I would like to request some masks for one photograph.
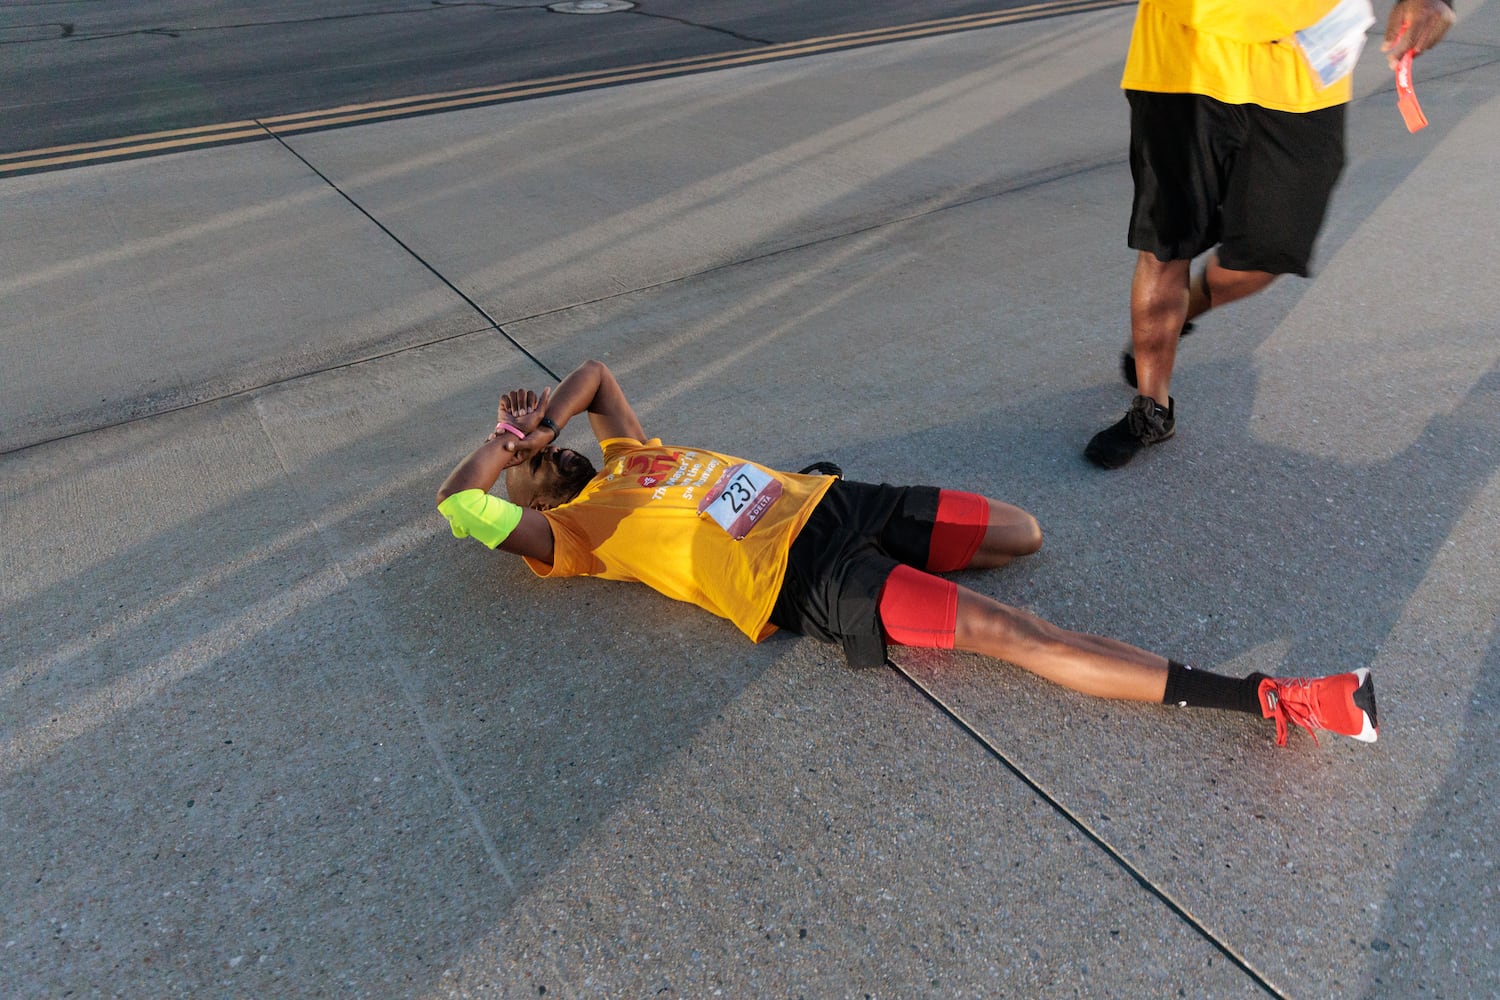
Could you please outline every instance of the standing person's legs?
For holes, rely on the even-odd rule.
[[[1268,287],[1280,275],[1258,270],[1234,270],[1221,265],[1218,253],[1211,253],[1207,259],[1203,268],[1195,276],[1190,286],[1187,318],[1189,322],[1214,308],[1218,308],[1254,294]]]
[[[1121,364],[1126,381],[1172,417],[1170,383],[1178,341],[1200,315],[1265,290],[1282,274],[1308,275],[1315,242],[1344,163],[1345,108],[1340,106],[1296,114],[1249,106],[1225,107],[1205,98],[1191,99],[1181,95],[1136,95],[1132,97],[1132,170],[1138,184],[1129,244],[1140,251],[1131,289],[1132,338]],[[1199,226],[1220,244],[1189,282],[1184,267]],[[1119,455],[1093,448],[1090,457],[1108,468],[1119,457],[1126,461],[1140,447],[1126,439]],[[1201,214],[1205,199],[1214,209],[1206,219]],[[1196,142],[1181,141],[1196,128]]]
[[[1262,291],[1279,275],[1257,270],[1234,270],[1220,265],[1218,253],[1211,253],[1186,286],[1187,307],[1179,324],[1175,312],[1181,293],[1181,281],[1188,276],[1177,272],[1190,261],[1158,261],[1154,254],[1142,251],[1139,255],[1131,286],[1132,337],[1121,357],[1122,375],[1131,388],[1145,386],[1141,394],[1170,407],[1170,379],[1179,340],[1194,328],[1193,321],[1209,311]],[[1150,370],[1144,380],[1138,377],[1137,357],[1143,358],[1142,367]]]
[[[1283,274],[1309,275],[1314,246],[1345,161],[1345,107],[1339,106],[1303,113],[1280,112],[1256,107],[1246,109],[1244,138],[1227,181],[1223,198],[1220,244],[1190,285],[1187,321],[1263,290]]]
[[[1171,406],[1170,381],[1180,334],[1189,316],[1189,270],[1191,261],[1187,259],[1160,261],[1149,251],[1140,251],[1132,280],[1130,302],[1132,351],[1139,394],[1152,400],[1163,408]]]
[[[1170,383],[1178,342],[1191,321],[1211,310],[1252,295],[1269,286],[1278,276],[1264,271],[1237,271],[1221,266],[1216,253],[1209,256],[1202,270],[1189,280],[1189,260],[1160,261],[1150,252],[1140,250],[1131,285],[1131,313],[1132,347],[1127,359],[1127,380],[1142,394],[1164,407],[1171,406]]]
[[[1169,439],[1175,431],[1175,413],[1169,389],[1177,344],[1189,315],[1191,260],[1220,241],[1220,206],[1242,114],[1238,108],[1196,95],[1126,91],[1131,111],[1130,167],[1135,188],[1127,243],[1138,252],[1130,299],[1132,346],[1125,359],[1125,378],[1140,388],[1124,417],[1089,440],[1084,456],[1103,468],[1118,468],[1128,463],[1141,449]]]

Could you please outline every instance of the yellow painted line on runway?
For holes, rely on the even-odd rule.
[[[457,109],[526,99],[778,60],[977,29],[1061,15],[1135,5],[1136,0],[1050,0],[1046,2],[989,13],[958,16],[782,43],[755,49],[640,64],[617,69],[562,75],[500,86],[479,87],[212,125],[140,134],[111,139],[0,154],[0,176],[143,156]]]
[[[186,134],[183,138],[172,140],[159,138],[170,133],[151,133],[98,143],[78,144],[74,147],[57,147],[0,156],[0,176],[10,173],[102,161],[112,159],[175,151],[189,147],[233,142],[245,139],[270,137],[266,129],[251,121],[224,126],[215,126],[212,132],[196,129],[181,130]],[[69,148],[86,150],[64,155],[57,155]],[[31,157],[13,162],[2,162],[13,157]]]

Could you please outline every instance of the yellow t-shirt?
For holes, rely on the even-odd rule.
[[[600,473],[569,503],[545,512],[554,532],[554,556],[552,565],[528,558],[529,567],[541,577],[591,576],[644,583],[667,596],[697,605],[730,621],[757,643],[776,630],[767,622],[784,579],[790,545],[834,480],[830,477],[783,473],[756,465],[781,484],[782,493],[740,541],[708,516],[697,513],[703,496],[738,459],[702,449],[664,446],[655,438],[643,443],[632,439],[614,438],[603,441],[604,463]]]
[[[1230,104],[1253,104],[1277,111],[1306,112],[1346,103],[1351,98],[1351,81],[1348,75],[1325,88],[1295,42],[1294,33],[1317,22],[1337,5],[1335,0],[1140,0],[1122,83],[1126,89],[1156,92],[1202,94]]]

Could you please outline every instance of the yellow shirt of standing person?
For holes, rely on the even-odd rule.
[[[1253,104],[1273,110],[1303,113],[1346,103],[1352,95],[1348,74],[1325,88],[1296,43],[1295,32],[1310,27],[1333,11],[1337,0],[1140,0],[1122,83],[1124,89],[1166,93],[1201,94],[1229,104]]]

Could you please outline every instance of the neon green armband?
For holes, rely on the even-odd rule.
[[[507,539],[519,524],[522,516],[522,507],[475,488],[450,495],[437,508],[448,519],[454,538],[473,537],[493,550]]]

